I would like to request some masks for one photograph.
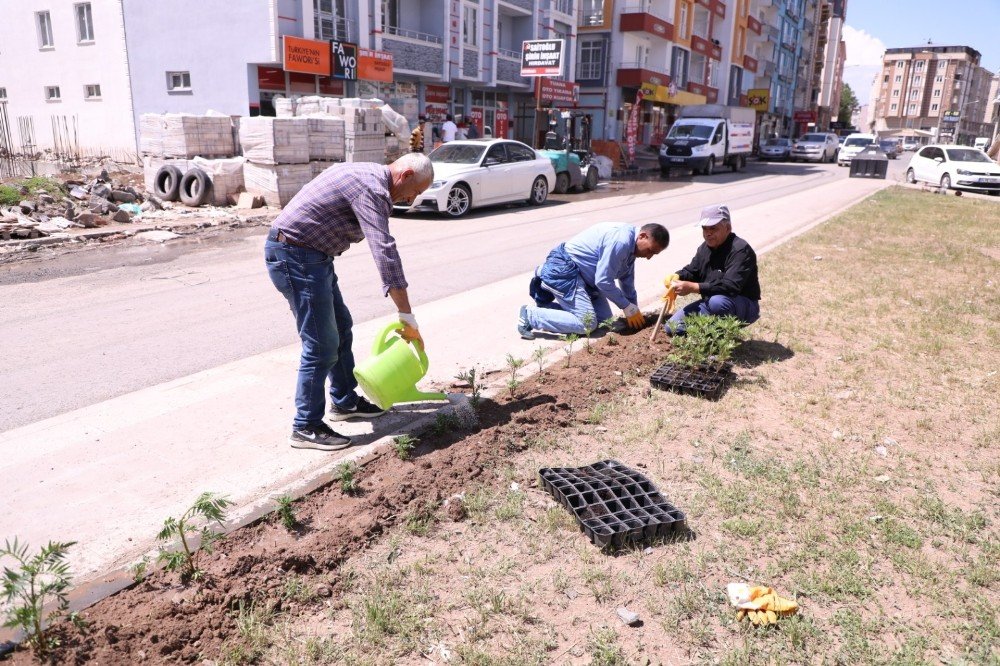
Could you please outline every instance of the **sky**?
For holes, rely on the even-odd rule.
[[[881,68],[881,59],[885,49],[924,45],[930,40],[936,45],[959,45],[968,46],[982,53],[981,65],[995,74],[1000,70],[1000,0],[848,0],[844,34],[846,49],[844,80],[851,86],[861,105],[868,103],[872,81]]]

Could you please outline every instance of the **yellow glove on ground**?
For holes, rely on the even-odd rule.
[[[798,606],[796,602],[780,597],[771,587],[759,586],[750,587],[742,584],[732,583],[727,586],[727,590],[731,603],[739,609],[737,616],[738,621],[746,619],[758,626],[776,623],[779,617],[792,615],[797,612]]]

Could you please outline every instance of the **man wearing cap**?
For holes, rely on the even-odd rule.
[[[751,324],[759,318],[760,291],[756,255],[750,245],[732,232],[731,215],[727,205],[714,205],[702,209],[700,220],[704,241],[689,264],[677,272],[679,279],[671,283],[678,295],[699,294],[701,298],[675,313],[666,324],[667,333],[684,335],[683,319],[688,315],[695,314],[724,316],[733,315],[746,324]]]
[[[636,258],[650,259],[669,246],[669,232],[661,224],[651,223],[638,228],[630,224],[601,223],[593,226],[553,249],[542,266],[537,268],[530,289],[538,307],[521,306],[517,329],[523,339],[534,339],[534,329],[560,334],[589,334],[612,315],[608,300],[623,310],[629,328],[637,329],[645,326],[645,319],[637,304],[637,296],[634,284],[634,268]]]

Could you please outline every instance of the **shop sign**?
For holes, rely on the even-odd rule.
[[[483,107],[472,107],[468,115],[472,122],[477,128],[479,136],[483,137],[483,131],[484,111]]]
[[[429,104],[425,105],[424,114],[429,121],[441,123],[445,121],[448,111],[448,107],[444,105]]]
[[[498,138],[506,138],[508,134],[509,124],[508,110],[506,102],[499,102],[498,100],[495,115],[495,119],[494,136]]]
[[[766,88],[763,89],[750,89],[747,94],[748,102],[748,106],[758,111],[767,112],[770,105],[770,90]]]
[[[793,117],[795,122],[806,123],[816,123],[816,112],[809,110],[811,111],[795,111]]]
[[[289,35],[283,35],[283,66],[286,71],[327,76],[331,73],[331,51],[327,42],[300,38]]]
[[[579,85],[573,82],[544,77],[539,80],[539,101],[546,102],[552,102],[558,104],[570,104],[575,105],[579,97]]]
[[[417,85],[413,82],[396,82],[394,90],[395,94],[400,97],[409,97],[416,98],[417,94]]]
[[[953,111],[945,111],[943,115],[943,122],[960,122],[960,111]]]
[[[442,104],[447,105],[450,101],[450,88],[446,86],[427,85],[425,92],[425,102],[428,104]]]
[[[547,40],[524,40],[522,46],[522,60],[520,74],[525,77],[542,76],[560,76],[563,72],[563,59],[565,40],[561,39],[551,39]]]
[[[635,102],[631,108],[626,127],[626,142],[628,158],[630,163],[634,161],[636,149],[639,118],[641,111],[641,105],[646,88],[640,88],[636,94]]]
[[[391,83],[393,79],[393,57],[392,53],[361,48],[358,53],[357,74],[358,79]]]
[[[330,44],[333,62],[332,77],[343,80],[357,80],[358,62],[358,49],[357,44],[345,42],[331,41]]]

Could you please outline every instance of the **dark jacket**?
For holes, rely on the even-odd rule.
[[[718,247],[713,250],[704,243],[699,247],[692,261],[678,272],[680,280],[697,282],[703,299],[716,295],[734,296],[741,295],[755,301],[759,300],[761,295],[758,274],[756,254],[747,242],[731,232],[727,239]]]

